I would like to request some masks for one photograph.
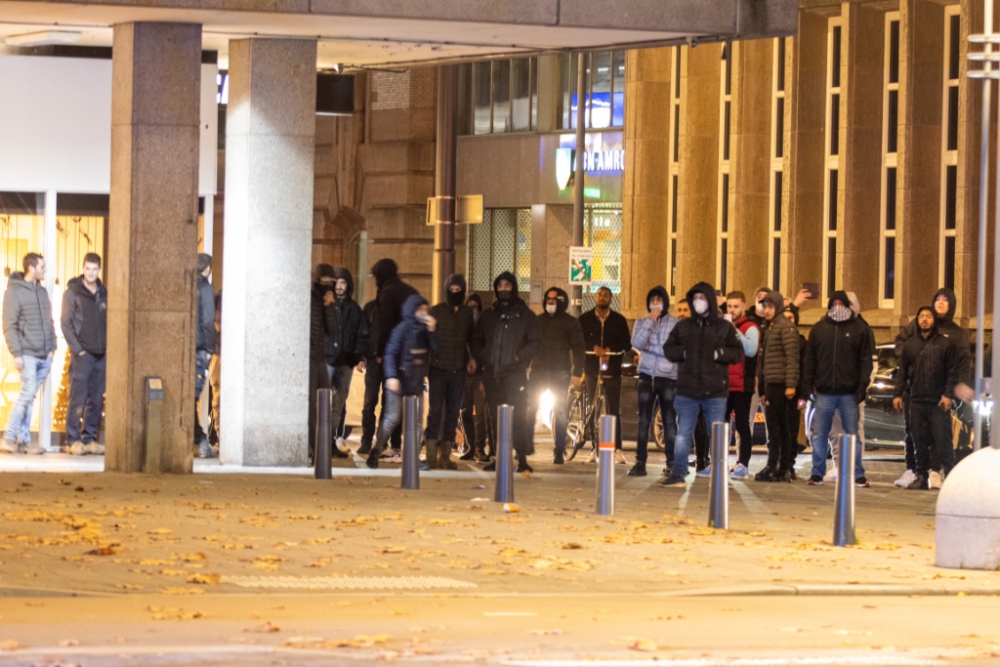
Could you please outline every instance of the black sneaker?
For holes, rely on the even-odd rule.
[[[518,465],[516,471],[518,473],[525,473],[523,472],[533,473],[533,469],[526,460],[518,461]]]
[[[373,469],[377,469],[379,466],[379,458],[376,452],[373,449],[369,454],[366,459],[366,464],[368,468]]]
[[[476,452],[475,461],[479,463],[486,463],[490,462],[490,457],[483,451],[481,450]]]
[[[928,490],[930,489],[928,477],[922,474],[917,474],[915,479],[906,488],[910,490]]]
[[[776,482],[783,482],[787,483],[792,481],[789,470],[778,470],[771,481]]]
[[[483,467],[483,471],[490,472],[495,471],[496,469],[496,461],[492,461]]]
[[[788,481],[793,482],[791,481],[796,481],[798,478],[796,473],[794,467],[793,468],[789,468],[787,471]]]
[[[632,468],[628,471],[627,476],[633,476],[638,477],[647,475],[646,468],[646,463],[643,461],[637,461]]]
[[[824,484],[823,476],[817,475],[813,475],[808,479],[807,484],[813,486],[820,486]]]
[[[356,453],[361,456],[367,456],[371,451],[372,443],[362,443]]]
[[[660,482],[660,485],[665,486],[686,485],[686,480],[678,475],[671,473],[668,477]]]
[[[565,462],[565,456],[563,451],[558,451],[558,450],[554,452],[553,463],[557,465],[563,465]]]
[[[460,461],[469,461],[474,460],[475,456],[474,450],[470,448],[466,453],[459,458]]]
[[[870,483],[865,476],[861,476],[856,479],[856,488],[870,488]]]
[[[755,481],[762,482],[772,482],[776,481],[776,471],[769,466],[767,466],[759,472],[754,477]]]

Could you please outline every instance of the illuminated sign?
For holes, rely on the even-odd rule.
[[[585,173],[591,175],[609,175],[620,176],[624,169],[625,152],[622,146],[622,136],[620,132],[611,133],[589,133],[586,137],[586,149],[583,154],[583,168]],[[560,145],[555,151],[555,160],[556,180],[560,190],[564,190],[569,186],[576,167],[577,152],[575,146],[575,135],[561,135]]]

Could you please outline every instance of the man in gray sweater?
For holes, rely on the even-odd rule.
[[[35,396],[49,373],[57,343],[50,300],[46,290],[41,283],[45,278],[46,264],[41,254],[29,253],[23,259],[23,273],[15,272],[10,275],[3,302],[3,328],[5,339],[13,359],[14,368],[20,372],[21,390],[11,411],[4,436],[0,441],[0,453],[11,454],[25,452],[29,454],[42,454],[46,451],[40,442],[31,443],[30,430],[32,407]]]

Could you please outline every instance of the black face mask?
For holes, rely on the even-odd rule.
[[[449,291],[446,296],[447,302],[449,306],[454,307],[460,306],[464,301],[464,295],[460,292],[457,293]]]
[[[500,301],[505,303],[510,301],[513,294],[512,290],[497,290],[497,297]]]

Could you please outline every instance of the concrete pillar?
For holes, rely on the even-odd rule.
[[[621,312],[630,319],[646,316],[645,300],[649,289],[657,284],[669,288],[667,270],[668,262],[670,219],[669,191],[670,183],[670,114],[663,111],[671,109],[672,62],[673,48],[628,50],[626,70],[626,114],[624,132],[625,167],[623,173],[622,285]]]
[[[194,389],[196,318],[195,312],[201,60],[201,26],[192,24],[138,22],[114,26],[111,191],[110,197],[108,282],[109,294],[106,431],[106,470],[133,473],[143,469],[145,425],[145,376],[160,376],[164,383],[161,472],[191,473],[195,408]]]
[[[308,463],[307,432],[311,256],[312,248],[316,75],[316,41],[302,39],[244,39],[230,42],[230,95],[227,116],[226,199],[224,250],[227,275],[222,324],[224,358],[220,409],[227,425],[221,431],[221,460],[226,464],[300,466]]]

